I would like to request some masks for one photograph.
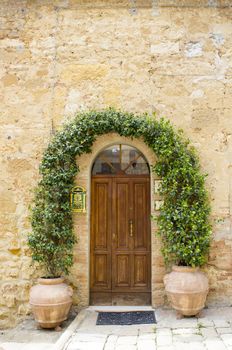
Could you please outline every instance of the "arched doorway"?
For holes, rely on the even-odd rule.
[[[116,144],[105,149],[98,155],[93,164],[91,182],[91,228],[90,251],[91,255],[90,272],[90,303],[105,305],[146,305],[151,303],[151,244],[150,211],[150,171],[149,166],[143,154],[136,148],[123,144]]]

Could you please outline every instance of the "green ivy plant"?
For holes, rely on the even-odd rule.
[[[139,115],[115,110],[110,108],[102,111],[91,111],[77,114],[75,118],[65,126],[63,130],[55,134],[44,154],[40,167],[41,179],[37,187],[32,211],[32,232],[29,236],[28,242],[32,252],[32,258],[45,268],[47,276],[58,276],[62,274],[68,274],[69,270],[73,263],[73,257],[72,248],[76,241],[72,225],[72,213],[70,205],[70,192],[74,184],[74,179],[80,169],[76,163],[76,156],[91,152],[92,145],[99,135],[115,132],[122,136],[130,138],[141,138],[155,153],[159,159],[152,169],[163,181],[159,190],[165,200],[157,220],[158,224],[158,233],[161,237],[163,245],[162,250],[166,263],[172,263],[188,266],[200,266],[205,264],[210,243],[211,226],[209,220],[210,208],[205,187],[205,175],[201,173],[198,158],[194,150],[184,138],[180,131],[175,131],[169,121],[145,114]]]

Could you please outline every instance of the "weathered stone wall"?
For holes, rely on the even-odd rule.
[[[30,230],[28,207],[33,196],[32,190],[39,179],[38,170],[39,163],[53,131],[57,129],[78,110],[115,106],[131,111],[156,111],[158,116],[163,115],[170,119],[177,127],[181,127],[194,145],[198,149],[203,170],[209,174],[207,181],[213,208],[212,219],[221,219],[214,226],[214,235],[209,262],[206,270],[210,278],[209,305],[221,304],[230,305],[232,301],[232,151],[232,114],[231,110],[232,64],[232,23],[232,0],[122,0],[116,1],[65,0],[9,1],[1,0],[0,59],[1,112],[0,123],[0,154],[1,158],[0,205],[0,327],[11,326],[30,311],[28,304],[28,291],[38,273],[32,266],[26,242],[27,234]],[[84,306],[88,300],[87,280],[78,272],[85,270],[88,279],[88,262],[86,256],[78,257],[81,243],[80,239],[73,269],[70,279],[75,286],[80,286],[75,293],[75,300]],[[162,280],[163,270],[161,262],[156,277],[161,302],[163,297]],[[85,218],[78,223],[87,229]],[[88,241],[84,241],[82,248],[88,250]]]

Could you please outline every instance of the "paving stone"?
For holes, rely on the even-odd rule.
[[[171,345],[167,346],[157,346],[157,350],[175,350],[175,346],[174,345]],[[145,348],[144,350],[146,350]]]
[[[226,320],[220,319],[216,319],[212,321],[214,322],[216,328],[224,328],[231,327],[230,324],[230,322]]]
[[[110,344],[106,344],[104,347],[104,350],[114,350],[116,348],[116,344],[114,344],[108,343]]]
[[[184,334],[180,335],[173,335],[173,342],[175,342],[190,343],[188,344],[195,342],[193,343],[197,342],[201,342],[203,341],[203,337],[201,335],[195,334]]]
[[[114,334],[114,332],[122,328],[120,327],[122,326],[109,325],[111,326],[102,326],[92,327],[90,328],[85,330],[86,333],[90,333],[93,332],[97,334],[106,334],[106,335],[110,334]]]
[[[157,328],[194,328],[196,327],[198,322],[196,318],[185,318],[183,319],[177,319],[165,320],[159,321],[161,322],[157,324]]]
[[[211,328],[202,328],[200,331],[203,337],[205,338],[209,338],[218,337],[218,333],[216,332],[215,328],[209,327]]]
[[[225,345],[222,340],[213,338],[209,338],[205,340],[204,343],[207,350],[227,350],[226,346]]]
[[[175,320],[176,318],[176,311],[172,309],[166,309],[160,308],[155,311],[155,313],[157,322],[157,326],[161,321],[166,320]]]
[[[232,334],[223,334],[222,333],[221,338],[227,347],[228,346],[232,346]]]
[[[130,326],[122,326],[119,328],[116,329],[118,330],[114,330],[110,333],[117,335],[117,334],[120,335],[133,336],[137,336],[139,332],[138,327],[134,328],[133,328]]]
[[[127,345],[123,344],[118,344],[120,345],[116,345],[115,350],[137,350],[137,349],[136,345],[126,344]]]
[[[208,319],[215,320],[215,319],[219,320],[223,320],[230,321],[231,319],[231,315],[232,307],[217,307],[213,308],[209,307],[208,309],[204,309],[204,317],[206,317]]]
[[[114,335],[110,335],[108,338],[106,344],[105,342],[104,350],[111,350],[115,348],[116,346],[117,341],[118,337]]]
[[[28,350],[32,349],[39,350],[43,349],[45,350],[53,348],[51,347],[53,346],[45,343],[29,343],[31,344],[19,343],[8,342],[6,343],[1,343],[0,346],[0,350]]]
[[[172,334],[172,332],[170,328],[163,328],[161,329],[157,329],[156,334],[159,335],[165,335],[163,336],[167,335],[171,336]]]
[[[117,341],[117,345],[120,344],[118,345],[123,344],[128,344],[135,345],[137,341],[137,336],[120,336],[122,337],[118,337]]]
[[[154,333],[157,328],[157,325],[139,325],[138,327],[140,334],[143,333]]]
[[[177,329],[173,329],[172,332],[174,335],[183,334],[196,334],[198,331],[198,329],[194,328],[179,328]]]
[[[7,342],[5,343],[1,343],[0,346],[0,350],[2,349],[5,350],[42,350],[51,350],[52,348],[52,344],[42,343],[28,343],[30,344],[23,343],[19,343]]]
[[[217,326],[216,330],[218,334],[232,334],[232,328],[231,327],[225,328],[218,328]]]
[[[109,336],[109,334],[117,336],[122,335],[127,335],[128,333],[128,327],[124,328],[121,326],[114,326],[114,327],[109,330],[109,331],[105,333],[104,328],[103,329],[101,333],[104,334],[108,334]],[[131,330],[129,333],[129,335],[136,335],[137,333],[134,334],[134,330]],[[106,326],[101,326],[104,327],[108,327]],[[138,332],[137,329],[136,331]]]
[[[22,350],[33,350],[31,349],[36,350],[51,350],[53,347],[53,345],[49,344],[42,344],[35,343],[31,344],[24,344],[24,346]]]
[[[172,345],[173,339],[172,340],[172,335],[164,334],[157,334],[156,341],[157,345],[159,346],[163,346]]]
[[[173,328],[193,328],[197,326],[198,320],[195,318],[182,318],[184,319],[176,320],[175,325],[176,323],[176,327]]]
[[[213,321],[209,319],[204,317],[205,318],[198,318],[198,319],[197,323],[205,327],[214,327],[214,323]]]
[[[103,334],[99,334],[79,333],[80,334],[76,334],[73,338],[74,341],[89,342],[93,341],[100,342],[105,342],[106,338],[107,340],[107,335]]]
[[[156,334],[154,333],[143,333],[145,334],[140,334],[138,337],[138,341],[143,340],[155,340],[156,336]]]
[[[176,342],[175,345],[175,350],[206,350],[204,346],[204,344],[198,342],[189,344],[189,343]],[[217,350],[217,348],[213,349],[216,350]]]
[[[0,344],[1,348],[0,349],[9,350],[23,350],[23,345],[25,344],[22,344],[9,342],[7,343],[2,343]]]
[[[146,339],[142,340],[139,340],[137,343],[137,349],[140,350],[156,350],[156,345],[155,340],[152,339],[148,340],[150,339],[145,340]]]
[[[104,347],[104,350],[111,350],[115,349],[117,341],[117,336],[111,335],[110,335]]]
[[[116,343],[117,342],[118,336],[116,335],[111,335],[113,334],[109,335],[107,339],[107,343]]]
[[[103,350],[104,348],[104,343],[92,342],[72,342],[67,348],[67,350]]]
[[[156,329],[168,328],[172,328],[175,324],[175,320],[171,319],[163,319],[165,320],[160,320],[155,327],[156,327]]]

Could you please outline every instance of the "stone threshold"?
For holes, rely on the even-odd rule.
[[[111,305],[107,306],[103,305],[105,306],[90,306],[86,309],[87,311],[106,312],[123,312],[142,311],[154,311],[155,309],[151,306],[122,306],[116,305],[118,306],[113,306]]]

